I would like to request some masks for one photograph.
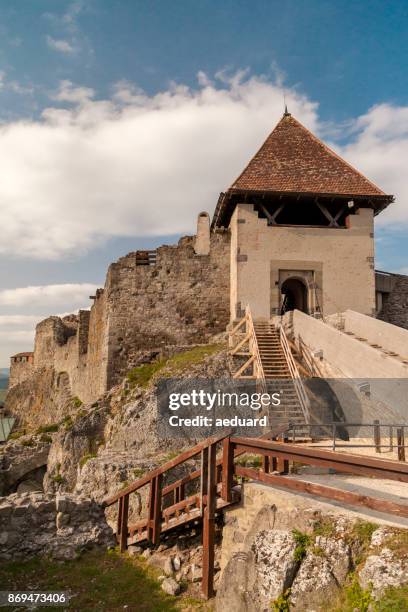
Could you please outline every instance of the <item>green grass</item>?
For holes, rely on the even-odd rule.
[[[0,388],[0,401],[4,401],[7,393],[7,389]]]
[[[84,553],[79,560],[59,563],[44,559],[33,559],[29,561],[0,564],[0,582],[6,588],[12,590],[28,590],[28,585],[35,585],[35,590],[53,591],[64,590],[73,593],[69,609],[87,612],[99,610],[112,612],[122,610],[126,606],[129,611],[148,612],[175,612],[180,609],[176,598],[166,595],[155,578],[154,570],[142,562],[113,551],[99,552]],[[46,609],[58,612],[62,608],[50,607]]]
[[[374,612],[404,612],[408,611],[408,585],[396,588],[392,586],[385,590],[384,594],[379,601],[374,604],[373,608]]]
[[[91,459],[95,458],[98,455],[95,453],[87,453],[81,458],[79,463],[81,468]]]
[[[41,426],[36,430],[36,434],[48,433],[53,432],[57,432],[59,428],[59,425],[56,423],[52,424],[50,424],[42,426]]]
[[[182,352],[176,354],[171,357],[159,359],[151,363],[143,364],[134,368],[128,372],[127,378],[131,386],[138,386],[146,389],[153,380],[160,372],[166,377],[170,377],[181,373],[190,367],[203,362],[205,358],[222,350],[223,345],[217,344],[211,345],[197,346]]]

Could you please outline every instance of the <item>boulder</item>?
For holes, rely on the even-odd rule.
[[[175,579],[171,577],[167,577],[162,581],[161,586],[162,590],[166,592],[167,594],[175,596],[179,594],[181,590],[181,586],[180,585]]]

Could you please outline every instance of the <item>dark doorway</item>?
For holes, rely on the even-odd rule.
[[[289,278],[282,284],[281,291],[283,298],[282,310],[281,314],[292,310],[297,309],[308,314],[307,293],[307,289],[305,285],[301,280],[294,278]]]

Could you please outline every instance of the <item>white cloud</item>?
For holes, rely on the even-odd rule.
[[[408,184],[406,178],[406,170],[408,155],[408,107],[396,107],[389,104],[382,104],[373,107],[364,115],[356,119],[354,123],[355,139],[348,145],[338,149],[343,156],[376,183],[385,193],[396,195],[396,201],[377,217],[377,225],[382,226],[408,226]]]
[[[68,102],[74,104],[82,104],[89,103],[95,95],[95,91],[91,88],[85,87],[77,87],[69,80],[64,80],[60,82],[58,91],[52,95],[52,99],[61,102]],[[48,117],[50,116],[51,108],[46,111]],[[61,117],[62,115],[58,113],[57,117]]]
[[[213,211],[219,192],[230,184],[282,114],[283,95],[280,87],[260,77],[233,78],[228,80],[224,73],[221,80],[213,84],[200,77],[202,85],[194,90],[173,84],[168,90],[150,97],[131,85],[123,82],[117,85],[112,100],[93,100],[94,91],[86,87],[76,87],[69,81],[63,81],[55,97],[59,102],[71,102],[72,108],[47,108],[40,121],[20,121],[0,127],[0,161],[3,179],[0,183],[0,224],[2,228],[0,251],[19,255],[52,258],[83,251],[110,237],[121,236],[158,235],[193,231],[196,213],[202,210]],[[295,91],[289,91],[286,96],[290,109],[313,130],[317,128],[317,105]]]
[[[13,122],[0,127],[0,165],[2,169],[0,223],[2,230],[0,252],[42,258],[56,258],[83,252],[111,237],[174,234],[194,231],[196,213],[202,210],[213,211],[220,191],[228,187],[282,115],[284,94],[290,111],[313,131],[327,135],[328,126],[319,121],[317,104],[295,90],[284,89],[280,79],[275,82],[243,72],[230,76],[223,70],[212,79],[200,72],[197,89],[173,84],[166,90],[150,97],[127,80],[116,83],[111,99],[98,100],[93,89],[74,85],[70,80],[62,81],[53,99],[69,108],[50,107],[44,111],[41,120]],[[405,160],[408,156],[407,109],[382,105],[372,109],[352,122],[353,142],[347,146],[335,148],[386,191],[397,194],[399,201],[379,217],[380,223],[408,223],[408,210],[404,204],[408,196],[408,187],[405,183]]]
[[[89,306],[89,295],[94,293],[98,286],[90,283],[78,283],[76,284],[68,283],[66,284],[61,284],[38,286],[32,286],[10,289],[5,289],[0,291],[0,307],[26,307],[33,308],[37,306],[44,306],[44,311],[53,312],[55,308],[62,307],[66,309],[84,307]],[[0,322],[3,317],[11,323],[18,320],[18,315],[0,315]]]
[[[77,49],[73,45],[73,44],[66,40],[62,39],[56,39],[49,35],[47,35],[46,40],[48,47],[58,52],[71,55],[76,53]]]

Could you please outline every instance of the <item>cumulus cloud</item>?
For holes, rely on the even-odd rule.
[[[282,115],[284,93],[290,111],[318,135],[335,137],[319,119],[317,104],[294,89],[285,89],[280,78],[274,81],[242,71],[231,76],[224,71],[212,78],[200,72],[196,89],[173,84],[165,91],[150,96],[132,83],[121,81],[115,85],[110,99],[98,99],[94,90],[65,80],[53,96],[54,104],[45,109],[40,120],[11,122],[0,127],[0,164],[2,168],[0,222],[2,229],[0,252],[40,258],[58,258],[83,252],[112,237],[175,234],[194,231],[196,213],[202,210],[213,211],[220,191],[228,187]],[[352,120],[351,141],[347,146],[332,146],[387,191],[398,195],[398,202],[379,218],[381,223],[408,223],[408,210],[404,204],[407,194],[404,162],[408,152],[407,118],[408,109],[384,104],[371,109],[363,116]]]
[[[20,121],[0,127],[0,158],[3,179],[0,183],[0,222],[2,229],[1,252],[50,258],[81,252],[110,237],[125,236],[176,234],[193,231],[196,213],[214,208],[220,190],[229,185],[281,115],[283,106],[282,88],[260,77],[235,76],[229,80],[224,75],[212,84],[201,77],[197,89],[173,85],[166,91],[150,96],[128,83],[118,83],[111,100],[97,100],[89,87],[75,87],[70,81],[63,81],[54,99],[71,105],[67,108],[51,107],[45,110],[40,121]],[[317,106],[303,95],[291,91],[286,94],[291,110],[312,129],[317,129]]]
[[[89,295],[94,293],[98,289],[96,285],[89,283],[68,283],[62,284],[23,287],[11,289],[5,289],[0,291],[0,307],[10,307],[17,308],[28,305],[31,309],[37,306],[43,306],[45,311],[50,312],[50,308],[67,307],[73,309],[89,305]],[[8,322],[18,321],[20,316],[14,315],[3,315]]]
[[[76,48],[69,41],[62,39],[56,39],[49,35],[47,35],[46,40],[48,47],[58,52],[65,54],[73,54],[76,52]]]
[[[379,226],[392,226],[399,227],[408,225],[408,184],[406,180],[406,161],[408,157],[408,107],[399,107],[388,104],[381,104],[373,107],[365,114],[354,121],[352,131],[355,135],[354,139],[347,145],[338,149],[343,156],[351,163],[364,172],[380,186],[385,192],[396,196],[396,202],[390,206],[376,219]]]

